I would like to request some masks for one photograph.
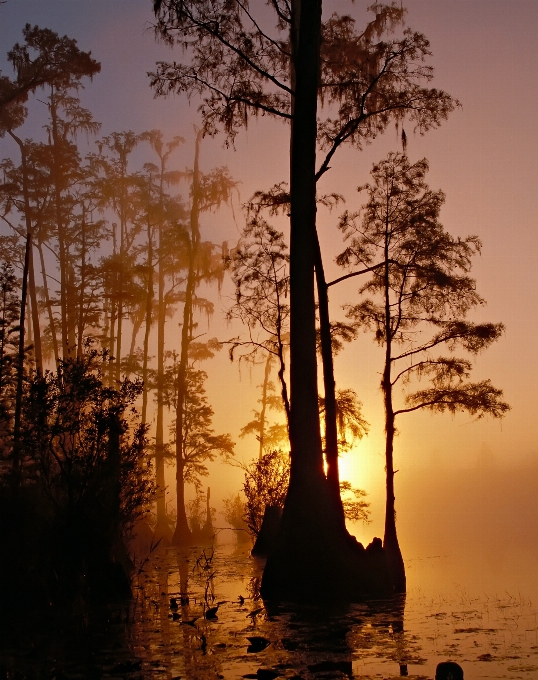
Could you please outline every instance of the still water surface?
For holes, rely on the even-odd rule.
[[[495,569],[485,572],[481,567],[458,569],[457,561],[447,556],[411,560],[408,564],[409,591],[405,599],[344,607],[302,607],[282,605],[274,610],[265,610],[257,592],[262,569],[261,563],[249,557],[248,547],[224,546],[183,554],[170,549],[157,555],[140,578],[132,636],[133,650],[144,661],[145,677],[182,678],[212,678],[271,677],[272,672],[282,677],[321,678],[387,678],[402,677],[433,678],[438,661],[453,659],[463,666],[466,678],[538,678],[538,602],[532,592],[532,580],[527,593],[522,591],[516,563],[509,585],[495,582]],[[189,605],[179,608],[174,619],[169,597],[180,597],[181,589],[189,591]],[[203,610],[222,601],[215,619],[204,619]],[[197,617],[192,625],[183,623]]]
[[[480,575],[481,566],[462,568],[454,558],[439,555],[407,562],[409,586],[406,598],[357,605],[326,607],[284,605],[268,610],[257,595],[263,564],[249,556],[249,546],[233,544],[179,552],[172,548],[160,549],[141,567],[135,583],[135,596],[129,611],[118,612],[89,633],[85,644],[61,639],[51,642],[42,632],[26,650],[4,650],[0,659],[4,664],[3,677],[78,680],[85,678],[175,679],[258,678],[353,678],[360,680],[375,678],[434,678],[437,662],[455,660],[464,668],[466,680],[482,678],[538,678],[538,594],[531,571],[514,562],[511,579],[495,582],[494,569]]]

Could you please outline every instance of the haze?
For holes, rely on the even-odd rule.
[[[536,271],[536,235],[538,156],[536,128],[538,51],[538,5],[531,1],[407,1],[409,26],[424,33],[431,43],[435,73],[434,83],[463,103],[440,128],[421,137],[406,126],[410,160],[430,159],[429,186],[447,193],[440,220],[453,235],[477,234],[483,241],[483,252],[472,267],[479,291],[489,304],[474,315],[474,321],[503,321],[507,334],[476,361],[475,379],[491,378],[513,408],[501,422],[460,416],[413,414],[401,420],[396,445],[398,523],[404,555],[431,556],[443,551],[461,555],[475,552],[489,563],[498,550],[517,549],[530,573],[536,563],[537,529],[538,444],[535,429],[537,403],[538,365],[535,347],[538,330]],[[80,48],[101,62],[102,70],[82,93],[82,101],[102,124],[100,136],[115,131],[161,129],[165,139],[181,134],[186,140],[174,157],[174,168],[191,167],[194,150],[192,126],[198,122],[197,101],[176,97],[154,99],[146,73],[154,69],[156,60],[174,58],[166,47],[155,43],[149,0],[93,0],[89,3],[66,0],[10,0],[0,6],[0,60],[20,37],[27,21],[76,39]],[[200,157],[203,171],[225,164],[240,185],[232,206],[203,217],[203,237],[235,244],[244,221],[241,205],[257,190],[288,178],[288,136],[286,128],[261,117],[237,138],[235,149],[222,148],[222,139],[204,140]],[[336,385],[356,389],[372,430],[342,462],[342,477],[368,491],[373,523],[353,527],[361,541],[383,533],[383,410],[379,386],[382,356],[368,335],[364,335],[336,357]],[[238,439],[239,431],[251,417],[262,379],[262,368],[238,370],[223,351],[204,368],[209,372],[208,395],[215,412],[214,430],[231,433],[239,460],[248,461],[258,453],[254,437]],[[351,210],[361,205],[355,187],[368,181],[369,168],[391,150],[401,150],[398,132],[390,130],[361,153],[344,149],[322,182],[321,191],[343,193]],[[332,260],[342,247],[335,213],[323,212],[319,225],[329,280],[341,273]],[[233,295],[233,285],[227,279],[219,299],[214,288],[209,291],[217,310],[209,323],[208,336],[225,340],[241,331],[226,324],[223,317]],[[240,489],[242,475],[238,470],[214,463],[208,480],[215,503],[220,510],[222,498]],[[341,305],[353,301],[358,286],[352,280],[330,294],[332,318],[344,318]],[[32,116],[22,129],[25,137],[40,137],[39,116]],[[17,151],[9,138],[3,138],[2,158]],[[368,3],[356,2],[351,12],[360,17]],[[1,71],[11,75],[5,61]]]

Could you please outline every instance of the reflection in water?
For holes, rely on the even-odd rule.
[[[133,638],[136,653],[144,660],[144,668],[153,673],[160,669],[167,677],[206,678],[263,677],[328,678],[365,676],[371,659],[386,665],[388,674],[393,677],[407,676],[407,663],[422,663],[416,642],[406,636],[404,629],[405,598],[351,606],[326,606],[264,605],[258,594],[263,563],[248,557],[248,550],[240,548],[234,551],[222,549],[207,563],[208,553],[192,550],[184,554],[171,549],[157,554],[141,585],[145,595],[143,602],[152,604],[157,619],[156,599],[160,592],[159,628],[153,628],[140,611],[134,615]],[[171,595],[181,597],[181,618],[168,611],[165,623],[161,611]],[[222,598],[216,618],[205,618],[204,613],[215,598]],[[159,591],[152,595],[152,587]]]
[[[471,594],[460,588],[450,590],[437,567],[437,582],[445,585],[444,593],[421,591],[416,565],[409,571],[413,575],[408,597],[346,606],[267,605],[259,598],[259,586],[263,563],[250,557],[247,546],[218,546],[214,554],[209,550],[194,549],[183,552],[163,547],[154,553],[135,583],[135,596],[130,610],[109,611],[91,627],[78,631],[33,632],[8,648],[6,640],[0,653],[0,678],[78,680],[85,678],[127,678],[133,680],[173,679],[196,680],[247,678],[327,679],[352,677],[356,680],[408,678],[433,680],[438,662],[456,660],[465,670],[465,679],[538,678],[538,613],[529,599],[504,593],[500,596]]]

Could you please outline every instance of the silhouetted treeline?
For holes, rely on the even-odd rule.
[[[0,135],[13,141],[11,155],[1,162],[0,215],[5,230],[0,239],[0,260],[14,263],[22,275],[25,243],[30,243],[28,272],[22,279],[28,290],[24,369],[30,381],[42,377],[47,366],[59,371],[87,361],[86,343],[90,338],[107,355],[98,375],[103,390],[121,390],[126,378],[134,377],[142,427],[147,424],[153,395],[156,403],[156,428],[146,446],[155,463],[156,516],[147,517],[156,540],[173,538],[172,509],[165,504],[165,458],[175,459],[177,472],[176,542],[189,542],[183,486],[192,482],[198,490],[201,477],[208,474],[205,462],[218,453],[233,454],[233,443],[229,435],[216,435],[211,428],[213,412],[205,394],[206,373],[200,369],[199,362],[212,356],[219,343],[196,341],[197,313],[212,316],[213,303],[199,294],[200,283],[215,283],[220,287],[224,275],[223,246],[201,239],[200,215],[227,201],[235,184],[224,167],[203,173],[198,163],[202,133],[195,131],[196,149],[193,170],[177,171],[170,167],[183,140],[179,136],[167,141],[158,130],[139,133],[124,130],[99,137],[100,124],[81,103],[80,90],[101,68],[90,53],[79,51],[75,41],[41,28],[27,25],[23,32],[24,42],[7,54],[16,77],[2,77],[0,84]],[[16,341],[11,327],[17,323],[20,307],[20,302],[5,300],[6,350]],[[41,116],[43,139],[23,139],[18,129],[29,116]],[[166,321],[182,309],[182,339],[171,346],[166,336]],[[25,104],[37,90],[46,107],[29,111]],[[165,407],[175,414],[168,437],[164,429]],[[8,369],[17,373],[13,357]],[[177,192],[182,182],[185,199]],[[156,357],[151,354],[156,340]]]

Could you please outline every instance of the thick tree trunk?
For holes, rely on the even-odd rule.
[[[389,594],[392,589],[381,541],[377,538],[365,551],[346,530],[343,515],[337,511],[324,472],[318,403],[314,272],[317,260],[315,171],[317,130],[317,106],[321,33],[321,0],[292,0],[292,38],[296,36],[294,29],[299,23],[298,42],[293,48],[295,63],[295,91],[291,143],[291,169],[290,308],[290,372],[291,394],[290,425],[291,463],[290,483],[284,507],[277,547],[269,557],[263,575],[261,592],[263,597],[318,601],[324,597],[360,598]]]
[[[290,483],[283,512],[278,548],[269,558],[264,573],[262,587],[263,594],[270,597],[289,592],[300,598],[299,587],[305,592],[318,588],[320,574],[326,570],[328,555],[318,560],[327,547],[328,489],[324,473],[318,406],[314,272],[316,257],[315,227],[316,219],[316,199],[315,170],[317,123],[316,119],[319,73],[319,55],[321,35],[321,0],[307,3],[294,2],[293,25],[299,25],[299,39],[296,45],[294,115],[291,137],[291,183],[290,292],[290,378],[291,398],[289,428],[291,451]]]
[[[327,467],[327,480],[332,501],[335,507],[335,512],[344,518],[344,512],[341,498],[338,461],[338,442],[337,419],[336,398],[329,309],[328,292],[323,266],[319,241],[316,234],[316,276],[320,327],[321,349],[323,373],[325,404],[325,456]]]

